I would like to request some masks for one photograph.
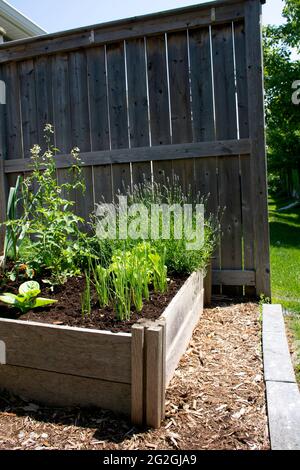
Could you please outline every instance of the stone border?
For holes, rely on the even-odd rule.
[[[266,387],[267,405],[271,446],[272,450],[300,450],[300,392],[297,384],[289,350],[284,321],[281,305],[271,305],[265,304],[263,307],[263,348],[264,374]]]

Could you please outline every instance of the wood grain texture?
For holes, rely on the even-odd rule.
[[[193,114],[193,137],[195,142],[202,141],[210,141],[215,140],[215,129],[214,116],[213,97],[212,74],[210,39],[209,28],[189,30],[189,42],[191,69],[192,110]]]
[[[146,424],[153,428],[159,428],[164,417],[163,414],[162,402],[165,394],[163,376],[163,362],[165,358],[163,356],[163,330],[161,326],[151,326],[145,330],[146,366],[146,404]]]
[[[126,42],[127,79],[128,81],[128,104],[129,122],[130,144],[131,148],[149,146],[150,142],[149,130],[148,109],[147,84],[146,69],[146,55],[144,38],[131,40]]]
[[[168,34],[168,40],[167,44],[168,50],[169,80],[171,109],[172,143],[184,143],[192,141],[191,109],[190,100],[189,70],[188,59],[187,30],[182,32]]]
[[[190,307],[186,306],[185,310],[185,314],[182,318],[181,323],[177,325],[176,333],[172,339],[172,341],[169,345],[167,338],[166,357],[166,387],[170,382],[182,356],[185,352],[192,337],[194,330],[198,323],[203,310],[204,294],[204,290],[198,286],[197,292]],[[169,318],[166,316],[166,334],[168,339]],[[176,315],[176,310],[174,310],[172,315]]]
[[[188,24],[190,28],[209,25],[212,20],[210,3],[200,5],[192,6],[180,9],[171,10],[164,12],[97,25],[93,25],[79,29],[42,36],[32,39],[23,40],[16,43],[5,43],[5,45],[0,47],[0,63],[12,60],[18,60],[38,55],[51,54],[58,52],[84,48],[131,38],[140,37],[147,35],[154,35],[170,31],[177,31],[186,28]],[[244,3],[240,0],[223,0],[214,4],[215,12],[215,23],[220,23],[233,20],[236,21],[244,17]]]
[[[213,270],[212,275],[212,281],[213,285],[220,285],[222,284],[228,286],[255,286],[256,279],[255,278],[255,271],[239,270]]]
[[[123,414],[130,415],[131,401],[131,385],[119,383],[52,372],[22,367],[6,365],[0,367],[0,389],[5,390],[20,396],[30,401],[33,400],[43,404],[47,404],[53,406],[78,406],[82,408],[100,407],[105,409],[109,409]]]
[[[203,287],[203,275],[200,271],[192,274],[187,280],[168,306],[162,315],[161,318],[165,319],[166,323],[166,340],[167,356],[180,327],[185,320],[186,316],[190,310],[192,310],[196,299],[202,291]]]
[[[148,85],[149,89],[150,129],[151,127],[151,140],[153,146],[162,145],[166,145],[171,143],[170,123],[170,115],[168,89],[167,59],[166,54],[166,48],[165,35],[153,37],[147,38],[146,46],[147,52]]]
[[[128,122],[127,109],[126,90],[125,67],[125,60],[124,47],[123,43],[118,43],[107,46],[107,58],[108,80],[109,106],[110,123],[111,143],[111,148],[129,148],[128,131]]]
[[[163,146],[158,146],[146,148],[124,149],[105,151],[81,153],[81,159],[84,166],[95,165],[103,165],[119,163],[140,162],[144,162],[158,160],[164,162],[168,160],[175,160],[187,158],[193,158],[198,159],[217,156],[227,156],[245,155],[251,151],[251,144],[249,139],[242,139],[240,140],[229,141],[204,142]],[[5,162],[5,173],[11,173],[28,170],[28,162],[17,159],[13,159]],[[56,156],[57,168],[67,168],[71,165],[72,159],[70,154]]]
[[[86,50],[87,60],[88,91],[89,95],[90,126],[91,140],[91,147],[92,151],[101,150],[105,150],[110,148],[109,122],[108,107],[107,82],[107,78],[105,60],[105,49],[103,46]]]
[[[29,367],[34,369],[106,380],[129,384],[131,380],[131,340],[130,335],[113,334],[96,330],[79,329],[68,327],[61,327],[35,323],[0,319],[0,339],[6,343],[7,357],[7,364],[12,366]],[[38,354],[37,351],[43,351],[43,354]]]
[[[256,293],[259,295],[263,293],[269,297],[271,296],[270,277],[269,233],[267,198],[266,155],[263,82],[262,54],[261,13],[261,4],[259,0],[247,0],[245,6],[246,15],[245,20],[246,44],[248,86],[249,108],[249,134],[252,140],[251,167],[252,203],[255,211],[253,215],[254,221],[255,265],[256,271]]]
[[[142,425],[144,422],[144,351],[144,326],[137,324],[132,326],[131,335],[132,333],[131,347],[131,419],[133,424]]]

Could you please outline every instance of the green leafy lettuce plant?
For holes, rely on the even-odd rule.
[[[22,315],[33,309],[48,306],[53,304],[58,301],[39,297],[38,296],[41,292],[39,283],[35,281],[29,281],[22,284],[19,288],[19,292],[17,295],[10,293],[5,293],[2,295],[0,295],[0,301],[13,307],[21,311]]]

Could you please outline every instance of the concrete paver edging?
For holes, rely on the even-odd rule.
[[[270,437],[272,450],[300,450],[300,394],[293,367],[289,350],[284,321],[281,305],[275,305],[265,304],[263,307],[263,333],[262,337],[263,347],[264,373],[266,386],[267,404]]]

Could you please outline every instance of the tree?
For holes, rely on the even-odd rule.
[[[291,47],[295,46],[299,48],[300,34],[300,0],[285,0],[284,15],[287,20],[286,24],[278,27],[274,26],[265,27],[264,34],[265,82],[266,96],[266,113],[268,156],[269,169],[271,173],[288,174],[295,169],[300,173],[300,107],[292,103],[292,95],[294,91],[292,86],[295,81],[300,80],[300,60],[293,61],[291,57]]]

